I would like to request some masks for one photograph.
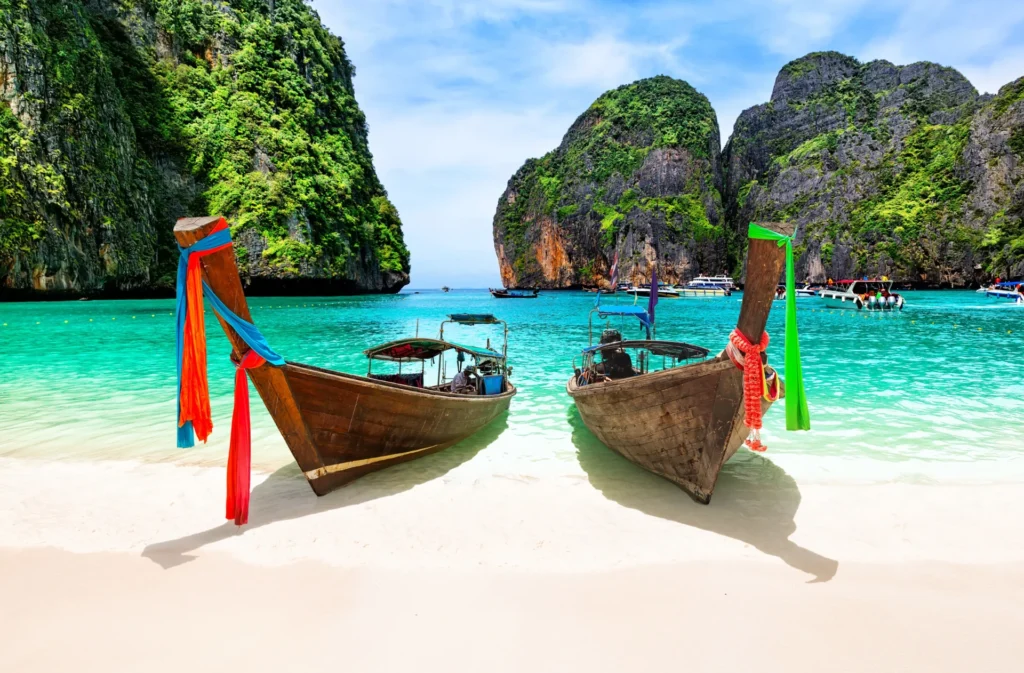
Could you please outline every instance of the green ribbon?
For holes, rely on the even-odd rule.
[[[749,223],[748,238],[777,241],[779,247],[786,245],[786,284],[785,353],[784,363],[786,375],[785,393],[787,430],[810,430],[810,418],[803,380],[798,337],[795,283],[795,275],[792,237],[777,233],[753,223]]]

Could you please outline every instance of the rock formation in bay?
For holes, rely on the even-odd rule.
[[[0,7],[0,293],[11,298],[68,294],[118,295],[172,291],[177,254],[170,231],[177,216],[215,214],[229,217],[243,274],[253,291],[279,293],[390,292],[408,283],[409,260],[398,215],[376,175],[368,148],[366,122],[353,96],[352,69],[340,39],[328,33],[313,10],[301,0],[7,0]]]
[[[721,194],[720,139],[716,118],[707,98],[682,81],[660,76],[625,85],[602,95],[572,125],[557,148],[539,159],[529,159],[511,179],[499,202],[492,226],[502,281],[507,287],[562,287],[607,285],[610,268],[618,252],[621,280],[646,281],[656,263],[660,280],[677,281],[701,272],[720,271],[726,259],[728,240]]]
[[[723,154],[726,176],[725,198],[730,228],[742,235],[748,221],[785,220],[797,223],[798,275],[819,279],[882,275],[927,285],[970,285],[997,276],[1024,274],[1024,229],[1021,221],[1024,205],[1024,120],[1024,78],[1004,87],[996,97],[981,96],[957,70],[926,62],[898,66],[883,60],[864,63],[834,52],[813,53],[786,65],[777,77],[770,101],[742,112]]]
[[[708,101],[685,83],[665,77],[643,80],[603,94],[571,127],[558,148],[539,159],[531,159],[513,176],[499,202],[493,225],[499,267],[505,285],[555,287],[606,285],[614,252],[619,251],[622,279],[646,280],[655,261],[661,278],[673,282],[725,269],[741,275],[746,227],[750,221],[786,221],[796,223],[798,275],[816,280],[878,274],[926,286],[969,286],[992,278],[1024,276],[1024,77],[1004,86],[997,95],[981,95],[957,70],[928,62],[898,66],[883,60],[864,63],[835,52],[814,53],[787,64],[778,75],[770,101],[742,112],[722,153],[718,152],[718,128]]]

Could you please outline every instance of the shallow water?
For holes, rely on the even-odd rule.
[[[867,461],[891,464],[942,464],[967,473],[999,474],[1005,462],[1022,459],[1020,405],[1024,395],[1024,309],[967,291],[907,292],[907,309],[899,315],[822,309],[815,298],[799,300],[801,345],[813,430],[807,433],[786,433],[781,406],[767,414],[765,436],[773,456],[814,460],[824,471]],[[215,429],[210,445],[186,451],[174,448],[175,393],[173,301],[165,300],[1,304],[0,313],[0,457],[132,458],[218,464],[224,460],[231,410],[232,371],[227,340],[210,314],[207,319],[211,390]],[[579,428],[564,388],[574,356],[587,341],[587,314],[595,295],[578,292],[545,292],[536,300],[494,300],[482,290],[336,298],[253,298],[253,317],[272,346],[287,359],[364,375],[363,348],[415,333],[434,336],[441,320],[451,312],[493,312],[510,323],[509,357],[518,391],[502,436],[486,461],[501,472],[577,471],[577,445],[594,440]],[[658,337],[692,342],[718,352],[737,319],[741,296],[727,298],[662,300],[658,306]],[[253,394],[254,460],[261,467],[276,467],[289,460],[285,447],[257,396]],[[771,363],[783,370],[783,305],[777,302],[769,321]],[[494,327],[446,328],[446,336],[456,341],[481,344],[489,337],[501,341]],[[627,338],[641,333],[637,325],[615,321]],[[630,303],[622,296],[606,298],[606,303]]]

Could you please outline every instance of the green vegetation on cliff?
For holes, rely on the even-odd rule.
[[[574,240],[586,221],[596,228],[601,247],[610,252],[630,225],[629,214],[648,214],[665,224],[665,229],[677,243],[723,238],[724,232],[716,215],[712,224],[707,209],[721,208],[721,198],[715,188],[719,136],[715,114],[707,98],[682,81],[660,76],[621,86],[600,96],[572,125],[559,147],[539,159],[528,160],[512,179],[495,217],[495,231],[503,245],[507,264],[530,283],[544,283],[530,239],[540,218],[549,218]],[[643,170],[652,152],[660,151],[656,164],[679,162],[694,164],[695,169],[674,175],[666,193]],[[580,262],[581,283],[591,283],[597,269],[592,259]]]
[[[1022,176],[1008,156],[1024,115],[1015,104],[1024,94],[1024,86],[1008,85],[991,102],[980,98],[972,85],[956,70],[925,61],[901,67],[882,60],[863,64],[833,51],[807,55],[781,68],[770,102],[744,111],[725,151],[728,169],[727,188],[731,226],[739,228],[752,219],[796,221],[802,240],[801,272],[833,277],[883,273],[902,279],[946,283],[970,283],[983,272],[1006,275],[1024,261],[1016,241],[1020,219],[1013,212],[1014,191]]]
[[[352,288],[396,289],[406,282],[409,260],[398,215],[375,174],[367,144],[365,119],[353,96],[352,71],[340,39],[330,35],[303,0],[28,0],[0,0],[0,66],[13,77],[0,111],[0,262],[20,273],[1,282],[23,285],[35,272],[51,276],[56,268],[69,269],[68,289],[95,289],[103,284],[140,287],[168,281],[175,257],[169,231],[175,217],[191,214],[220,213],[230,218],[243,262],[250,273],[267,277],[297,276],[349,281]]]

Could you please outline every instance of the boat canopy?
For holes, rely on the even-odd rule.
[[[614,305],[610,306],[598,306],[598,312],[599,318],[604,319],[613,316],[635,316],[643,325],[649,329],[652,325],[649,315],[644,307],[631,305]]]
[[[673,358],[677,360],[687,360],[707,357],[709,350],[702,347],[682,342],[647,340],[630,340],[590,346],[583,349],[583,353],[594,353],[610,349],[629,348],[644,348],[654,355],[659,355]]]
[[[457,323],[466,325],[487,324],[499,324],[501,321],[491,314],[470,314],[450,314],[448,317],[450,321]]]
[[[506,359],[502,354],[487,348],[464,345],[438,339],[426,338],[409,338],[390,342],[368,349],[364,353],[369,359],[402,362],[429,360],[447,351],[452,350],[469,354],[475,357],[502,360]]]
[[[1014,281],[1006,281],[995,284],[995,287],[1000,288],[1015,288],[1020,285],[1024,284],[1024,280],[1016,280]]]

